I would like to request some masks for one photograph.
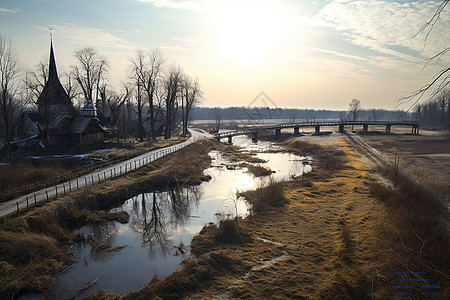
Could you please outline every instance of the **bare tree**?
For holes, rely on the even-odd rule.
[[[48,68],[49,70],[48,64],[44,61],[40,61],[36,66],[36,71],[30,71],[26,72],[25,85],[29,92],[29,95],[34,103],[36,103],[40,95],[41,94],[48,79]]]
[[[122,90],[119,95],[118,93],[111,89],[108,89],[106,84],[101,87],[100,93],[100,97],[105,106],[105,110],[109,112],[110,121],[113,126],[116,126],[118,122],[119,116],[120,111],[124,104],[130,99],[131,95],[131,88],[127,84],[123,84]]]
[[[80,91],[79,86],[75,83],[77,82],[72,73],[68,72],[64,72],[63,76],[62,77],[62,84],[71,102],[75,98],[80,95]]]
[[[159,108],[157,105],[158,93],[159,86],[161,82],[161,76],[163,65],[165,61],[163,55],[159,49],[154,49],[147,53],[142,50],[138,50],[135,58],[131,61],[132,65],[131,73],[135,83],[142,88],[148,100],[151,128],[151,139],[153,142],[156,138],[156,120]],[[142,122],[142,115],[141,117],[140,116]]]
[[[20,88],[19,74],[20,70],[18,64],[18,59],[10,41],[0,35],[0,114],[4,140],[6,144],[9,160],[13,163],[11,148],[11,144],[14,134],[14,129],[26,103],[22,99],[18,99]]]
[[[403,115],[401,115],[397,118],[400,118],[419,102],[427,92],[432,91],[430,99],[432,99],[447,87],[450,83],[450,67],[447,66],[438,71],[430,82],[426,84],[409,95],[399,100],[399,104],[405,101],[413,100],[413,102]],[[424,43],[424,47],[425,49],[429,35],[439,20],[441,14],[448,4],[450,0],[442,0],[441,4],[439,5],[429,21],[424,24],[414,36],[413,38],[417,37],[420,34],[425,34]],[[450,53],[450,47],[447,47],[429,58],[427,60],[421,71],[422,71],[430,65],[438,64],[444,56]]]
[[[185,74],[181,88],[182,92],[182,111],[183,129],[182,133],[184,137],[187,135],[187,130],[189,118],[189,115],[193,107],[195,107],[199,102],[202,96],[202,93],[198,79],[193,80],[186,75]]]
[[[356,99],[352,99],[352,100],[349,105],[350,109],[350,112],[352,116],[352,121],[355,122],[359,113],[361,110],[360,100]],[[354,127],[354,126],[352,123],[352,131]]]
[[[220,129],[222,118],[222,109],[217,107],[214,109],[215,119],[215,132],[217,132],[218,133]]]
[[[93,102],[94,98],[94,91],[97,93],[96,98],[99,96],[99,91],[101,83],[105,78],[108,72],[109,68],[109,64],[106,59],[98,54],[95,49],[91,48],[85,48],[75,52],[75,57],[77,61],[77,64],[71,67],[72,69],[73,78],[75,79],[81,89],[86,100]]]
[[[165,115],[164,138],[169,140],[171,137],[172,130],[176,121],[179,94],[183,79],[183,74],[181,68],[178,66],[173,66],[169,69],[164,81],[165,99]]]

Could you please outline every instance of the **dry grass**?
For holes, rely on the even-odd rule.
[[[39,186],[44,187],[47,183],[54,182],[57,177],[64,177],[71,173],[64,168],[56,166],[52,167],[35,167],[30,164],[23,164],[14,166],[0,166],[0,201],[4,201],[16,195],[20,195],[22,193],[30,192]]]
[[[378,183],[371,183],[370,188],[371,193],[381,201],[386,211],[385,218],[378,228],[380,236],[386,237],[385,243],[396,252],[395,261],[390,265],[384,266],[388,270],[394,271],[400,270],[410,276],[418,271],[427,273],[426,278],[431,279],[431,283],[442,287],[439,292],[449,295],[450,291],[449,283],[450,259],[449,251],[450,247],[449,235],[447,230],[448,218],[446,208],[440,200],[437,193],[419,184],[401,173],[397,175],[398,185],[396,189],[392,190]],[[413,286],[413,295],[418,298],[423,290],[417,283]],[[384,171],[387,176],[392,177],[394,170],[388,166]],[[391,276],[391,281],[396,279]]]
[[[167,294],[159,293],[156,287],[167,280],[157,279],[147,287],[137,292],[141,298],[172,298],[207,299],[216,298],[283,299],[398,299],[394,294],[394,285],[399,283],[391,273],[402,269],[420,271],[422,265],[418,265],[406,254],[411,251],[404,247],[385,205],[374,198],[370,189],[373,182],[369,170],[342,139],[338,139],[335,146],[341,152],[342,166],[330,172],[315,171],[308,175],[308,179],[284,182],[283,196],[288,202],[283,206],[269,206],[261,214],[239,221],[239,225],[252,234],[253,239],[241,244],[216,245],[207,253],[199,256],[199,261],[219,252],[240,262],[247,267],[233,272],[221,271],[196,287],[188,284],[189,288],[178,289],[178,283],[174,288],[177,294]],[[185,281],[191,282],[191,278],[181,269],[175,277],[169,276],[171,282],[177,278],[183,287]],[[434,283],[448,287],[446,274],[441,272],[443,279]],[[441,294],[434,298],[446,299],[449,288],[440,289]],[[218,228],[207,227],[202,234],[207,236]],[[131,293],[124,298],[131,298],[137,294]],[[207,238],[208,244],[212,244],[212,238]],[[208,266],[214,272],[215,264]],[[441,252],[439,257],[449,255]],[[431,278],[436,279],[437,270]],[[321,151],[329,151],[327,146]]]
[[[323,146],[318,144],[305,141],[298,139],[290,140],[284,142],[285,149],[296,154],[304,156],[313,156],[316,162],[321,170],[334,171],[342,168],[345,162],[343,158],[345,156],[344,152],[340,150],[336,150],[334,146]]]
[[[231,162],[242,162],[244,161],[248,163],[256,164],[260,163],[264,163],[265,161],[256,157],[256,153],[250,152],[244,152],[238,147],[234,145],[230,145],[221,143],[216,143],[214,147],[214,149],[216,149],[222,152],[225,157]]]
[[[239,167],[246,168],[247,168],[248,172],[252,174],[257,177],[266,176],[272,174],[272,171],[260,165],[251,164],[249,163],[243,163],[239,164]]]
[[[268,183],[261,182],[255,190],[242,192],[239,194],[242,196],[252,205],[252,211],[256,214],[263,214],[268,208],[277,206],[282,207],[286,202],[283,193],[284,181],[275,181],[271,176]]]
[[[131,299],[135,300],[146,299],[180,299],[192,292],[208,285],[212,281],[221,276],[231,275],[243,272],[249,268],[240,260],[232,257],[225,251],[221,250],[205,254],[198,258],[187,261],[182,269],[176,271],[163,280],[155,276],[147,286],[139,290],[131,292],[122,298],[124,300]]]
[[[93,153],[87,156],[92,159],[97,159],[100,161],[87,163],[74,159],[46,159],[44,164],[37,161],[26,162],[12,166],[8,165],[4,166],[0,166],[0,202],[5,201],[14,197],[35,191],[45,187],[51,186],[69,179],[77,177],[90,172],[96,169],[103,168],[116,163],[135,157],[152,150],[158,149],[180,143],[187,139],[182,137],[168,140],[163,140],[151,145],[147,142],[137,142],[133,143],[104,145],[114,147],[110,150]]]
[[[84,300],[119,300],[121,296],[117,293],[103,290],[104,289],[100,289],[96,291],[87,295],[82,299]]]
[[[103,209],[150,189],[161,189],[182,184],[197,184],[209,179],[202,172],[210,163],[209,152],[213,142],[207,141],[200,141],[161,159],[154,163],[119,178],[102,182],[98,184],[80,190],[36,208],[31,211],[19,216],[1,219],[0,224],[0,257],[1,275],[0,295],[10,298],[26,292],[44,293],[51,290],[53,282],[52,276],[70,263],[70,254],[65,250],[72,244],[74,239],[80,240],[82,237],[72,235],[70,230],[88,223],[96,223],[114,220],[128,222],[128,214],[123,212],[106,213]],[[95,245],[112,251],[117,250],[103,245]],[[30,275],[33,279],[29,280]]]
[[[12,299],[24,292],[46,292],[50,291],[53,285],[53,280],[52,276],[54,272],[61,271],[64,267],[64,263],[71,258],[60,248],[57,240],[42,234],[4,231],[0,232],[0,299]]]
[[[220,222],[219,226],[214,225],[204,226],[198,235],[194,237],[191,243],[191,252],[198,256],[209,252],[218,247],[223,247],[223,245],[241,245],[245,243],[250,242],[252,239],[248,231],[240,225],[238,219],[227,219]]]

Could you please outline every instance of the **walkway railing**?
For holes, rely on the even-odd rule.
[[[154,150],[128,160],[116,164],[67,181],[14,199],[0,203],[0,217],[11,215],[34,206],[43,201],[47,201],[77,190],[94,184],[103,181],[116,178],[129,172],[134,171],[163,157],[179,150],[205,137],[192,137],[184,142],[164,148]]]

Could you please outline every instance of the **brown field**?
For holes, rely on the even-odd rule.
[[[441,136],[425,135],[416,136],[410,135],[394,135],[372,136],[368,135],[362,137],[369,145],[382,153],[388,160],[392,162],[397,152],[400,162],[400,169],[408,174],[413,176],[419,183],[432,189],[440,192],[444,201],[448,204],[450,200],[450,135],[439,135]]]
[[[165,278],[149,277],[147,286],[125,295],[99,290],[85,299],[209,299],[213,298],[288,299],[404,299],[403,295],[394,295],[396,285],[403,285],[405,280],[429,279],[428,283],[440,288],[422,288],[421,281],[412,282],[413,299],[421,299],[421,292],[438,291],[437,295],[427,296],[427,299],[450,299],[450,266],[448,225],[448,216],[439,194],[401,174],[396,190],[386,186],[393,172],[388,168],[376,169],[356,153],[344,136],[334,137],[304,137],[309,143],[301,141],[287,141],[284,145],[286,150],[304,154],[312,154],[317,163],[314,171],[292,181],[280,183],[273,182],[245,195],[257,207],[250,218],[224,221],[218,226],[206,226],[190,245],[197,257],[186,262],[182,268]],[[80,210],[74,209],[69,199],[62,199],[19,217],[11,218],[0,223],[0,237],[11,241],[11,246],[0,240],[0,281],[2,288],[0,296],[11,297],[11,293],[28,291],[45,292],[51,288],[51,276],[66,266],[69,258],[67,248],[76,238],[67,229],[78,223],[99,222],[103,219],[116,217],[96,213],[106,199],[131,189],[135,191],[169,182],[177,183],[189,178],[185,183],[195,184],[205,179],[200,172],[209,162],[207,153],[211,147],[230,152],[231,158],[251,160],[251,155],[241,153],[234,147],[213,143],[172,155],[145,169],[109,182],[96,191],[89,199],[99,205]],[[411,136],[365,136],[364,140],[387,155],[394,153],[391,144],[405,138],[403,149],[419,155],[438,154],[429,149],[442,149],[435,145],[449,143],[429,140],[431,146],[415,145]],[[31,282],[22,280],[27,273],[37,276]],[[79,193],[78,206],[88,202]],[[11,248],[20,250],[21,255],[11,255]],[[378,181],[382,172],[385,180]],[[54,219],[55,224],[44,220]]]

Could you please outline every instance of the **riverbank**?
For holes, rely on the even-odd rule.
[[[85,237],[72,234],[72,230],[86,224],[99,223],[112,220],[127,222],[127,217],[120,213],[105,213],[105,209],[118,202],[148,190],[158,189],[163,190],[174,186],[185,185],[195,185],[210,179],[202,172],[210,163],[210,158],[208,154],[213,146],[214,142],[203,140],[190,145],[155,162],[119,178],[102,182],[69,194],[15,217],[0,219],[0,298],[13,299],[21,294],[28,293],[44,294],[51,291],[53,284],[53,276],[62,271],[72,264],[70,248],[76,242],[84,241]]]
[[[394,200],[384,201],[383,195],[391,197],[387,191],[380,188],[374,173],[346,142],[344,137],[320,138],[321,147],[314,146],[310,151],[321,152],[331,159],[337,151],[341,159],[340,164],[328,163],[308,174],[283,184],[282,194],[285,201],[274,206],[266,206],[263,211],[232,225],[228,224],[222,229],[208,226],[197,236],[193,251],[202,254],[186,263],[185,267],[162,279],[156,277],[145,287],[128,295],[108,294],[108,299],[186,298],[193,299],[227,298],[280,299],[292,298],[309,299],[400,299],[405,292],[419,297],[426,293],[430,299],[448,299],[449,293],[448,276],[448,232],[439,230],[443,224],[427,213],[422,220],[404,220],[400,215],[409,213],[417,207],[409,207],[407,202],[398,202],[392,206]],[[435,236],[425,236],[418,232],[415,240],[411,230],[428,223],[428,232],[433,232]],[[405,195],[404,188],[391,192],[422,203],[428,199],[415,199],[413,194]],[[87,299],[98,299],[107,292],[98,291]],[[231,241],[219,237],[225,232],[237,238]],[[440,207],[430,213],[440,215]],[[195,250],[206,246],[207,251]],[[382,198],[377,191],[384,191]]]

